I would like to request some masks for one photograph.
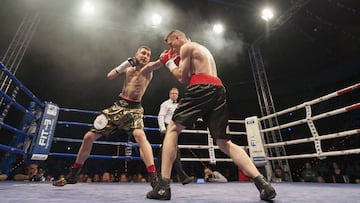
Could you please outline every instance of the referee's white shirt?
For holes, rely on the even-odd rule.
[[[169,99],[165,101],[160,105],[160,109],[158,115],[158,123],[160,131],[165,131],[166,129],[166,125],[169,124],[172,118],[174,112],[177,107],[177,103],[170,99]]]

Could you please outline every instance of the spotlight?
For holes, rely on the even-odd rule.
[[[216,34],[220,34],[223,33],[224,29],[223,25],[218,23],[213,26],[213,30]]]
[[[273,9],[266,8],[264,10],[263,8],[262,15],[261,17],[266,21],[267,21],[271,20],[273,18],[274,14],[272,10]]]
[[[162,20],[162,19],[161,15],[160,15],[156,13],[154,14],[153,14],[151,18],[151,22],[152,26],[157,26],[161,24]]]
[[[82,9],[82,13],[86,14],[87,15],[93,15],[95,12],[95,8],[94,4],[93,4],[90,2],[87,1],[83,3]]]

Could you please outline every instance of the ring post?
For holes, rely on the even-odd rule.
[[[265,152],[260,132],[258,119],[257,116],[252,116],[254,117],[249,117],[245,119],[245,124],[247,135],[249,150],[250,157],[254,164],[258,167],[266,165],[266,159]]]
[[[46,160],[50,151],[54,133],[56,128],[59,111],[59,107],[55,104],[47,102],[45,102],[45,106],[44,111],[42,118],[41,123],[39,127],[38,132],[36,136],[33,140],[32,146],[30,150],[29,156],[31,160]]]

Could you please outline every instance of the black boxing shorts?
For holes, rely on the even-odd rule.
[[[219,138],[229,140],[231,136],[226,134],[226,128],[228,124],[229,113],[226,98],[226,92],[225,88],[221,85],[221,80],[215,77],[207,75],[203,78],[204,73],[200,75],[193,75],[197,77],[195,82],[191,83],[187,87],[186,91],[178,107],[175,111],[172,120],[175,122],[187,127],[191,127],[194,122],[199,118],[202,118],[208,127],[211,135],[215,139]],[[197,84],[197,82],[206,82],[212,84]]]
[[[134,102],[121,98],[112,105],[112,106],[108,108],[103,110],[97,117],[94,121],[94,125],[91,129],[91,131],[97,134],[108,136],[114,133],[119,129],[126,131],[130,136],[134,129],[144,129],[143,116],[144,110],[142,107],[140,102]]]

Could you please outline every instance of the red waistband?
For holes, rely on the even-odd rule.
[[[212,84],[216,85],[223,86],[222,81],[221,82],[220,78],[216,77],[206,74],[194,74],[196,75],[192,75],[189,82],[189,85],[202,84]]]

